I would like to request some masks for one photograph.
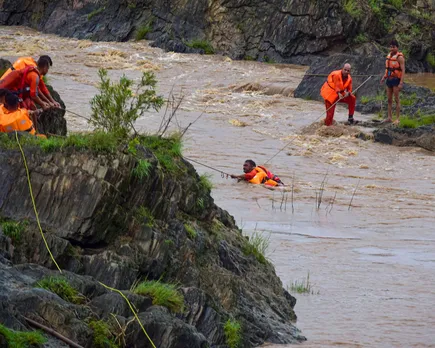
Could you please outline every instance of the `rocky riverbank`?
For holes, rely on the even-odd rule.
[[[71,2],[64,0],[46,1],[4,0],[0,6],[0,25],[26,25],[42,31],[76,38],[103,41],[123,41],[146,38],[153,41],[156,46],[178,52],[221,53],[236,59],[259,60],[267,62],[301,62],[320,54],[327,55],[338,52],[359,55],[383,55],[383,47],[387,46],[392,37],[391,33],[396,33],[408,59],[415,61],[419,71],[431,71],[435,68],[434,23],[435,10],[432,3],[423,1],[416,6],[390,1],[383,2],[369,1],[320,1],[308,3],[300,0],[289,1],[277,0],[269,1],[257,0],[249,1],[235,0],[191,1],[187,3],[174,1],[134,0],[123,1],[107,0],[83,0]]]
[[[4,135],[0,137],[0,176],[3,180],[0,196],[0,274],[1,304],[0,323],[15,330],[28,330],[25,317],[48,327],[85,347],[133,347],[151,347],[124,299],[117,292],[111,292],[100,283],[119,289],[133,304],[144,327],[157,347],[234,347],[240,337],[240,347],[255,347],[265,342],[296,343],[305,339],[292,323],[296,320],[294,309],[296,301],[283,287],[270,262],[265,259],[252,240],[248,240],[236,226],[232,217],[214,204],[206,178],[199,177],[193,167],[179,156],[169,154],[176,141],[147,136],[124,147],[106,133],[60,139],[38,140],[22,137],[36,203],[42,228],[54,258],[63,272],[59,273],[43,242],[37,225],[29,192],[25,168],[14,138]],[[161,302],[161,294],[148,289],[159,285],[172,289],[174,298]],[[47,347],[63,347],[58,339],[48,335]],[[70,297],[66,288],[73,289]]]

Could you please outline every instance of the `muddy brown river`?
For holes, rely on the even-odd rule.
[[[53,58],[54,65],[49,74],[49,81],[61,95],[69,110],[85,116],[90,114],[89,101],[96,92],[97,70],[101,67],[107,68],[112,79],[124,75],[137,79],[144,70],[154,71],[159,81],[158,92],[167,98],[171,91],[175,96],[184,98],[172,128],[185,127],[203,113],[200,119],[189,128],[184,141],[184,152],[186,156],[229,173],[240,173],[244,160],[250,158],[261,164],[267,161],[285,145],[290,145],[268,163],[268,167],[287,183],[287,191],[271,191],[262,187],[238,183],[204,167],[194,164],[199,173],[209,173],[214,186],[212,194],[217,204],[230,212],[247,236],[256,231],[271,240],[266,255],[273,263],[285,287],[306,278],[309,272],[312,294],[298,294],[290,291],[296,298],[297,325],[309,340],[302,347],[435,347],[435,158],[433,154],[418,148],[399,148],[357,139],[352,135],[359,129],[338,127],[333,138],[316,126],[306,128],[323,117],[324,107],[321,103],[296,99],[291,96],[307,67],[232,60],[221,56],[184,55],[153,48],[146,42],[112,43],[81,41],[43,34],[21,27],[0,27],[1,57],[12,59],[18,56],[48,54]],[[136,127],[147,133],[157,130],[163,111],[151,114],[138,121]],[[67,112],[69,131],[91,130],[85,120]],[[347,110],[338,106],[335,117],[338,121],[347,119]],[[323,183],[324,187],[320,208],[315,204]],[[355,115],[359,119],[370,119],[372,115]]]

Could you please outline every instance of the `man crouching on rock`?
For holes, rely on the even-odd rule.
[[[352,93],[352,79],[350,74],[351,68],[350,64],[346,63],[342,70],[337,70],[330,73],[320,92],[325,102],[327,116],[326,114],[325,125],[328,126],[332,125],[335,109],[335,105],[336,101],[348,104],[349,113],[348,114],[348,124],[355,124],[358,122],[354,120],[353,115],[355,110],[356,98]]]
[[[243,169],[244,174],[240,175],[231,175],[231,178],[248,181],[249,183],[256,184],[263,184],[267,186],[284,186],[284,183],[280,179],[280,178],[273,174],[263,166],[257,166],[253,160],[248,159],[244,162]]]

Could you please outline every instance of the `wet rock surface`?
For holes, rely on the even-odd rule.
[[[214,204],[208,190],[201,186],[198,175],[190,164],[181,161],[179,175],[174,175],[162,170],[153,154],[144,148],[141,156],[151,163],[150,174],[142,181],[130,175],[138,160],[125,153],[97,153],[66,148],[59,152],[45,153],[37,147],[27,147],[25,151],[41,224],[51,250],[71,285],[87,298],[85,304],[73,304],[48,291],[33,286],[44,277],[59,275],[45,247],[35,221],[24,168],[18,150],[0,150],[0,177],[5,178],[0,191],[0,214],[3,220],[27,221],[19,239],[8,237],[0,226],[0,319],[6,326],[16,329],[25,329],[22,315],[54,329],[65,336],[87,347],[92,346],[93,331],[88,324],[91,319],[113,320],[112,312],[127,331],[126,340],[128,347],[149,347],[147,340],[124,300],[119,295],[104,288],[98,281],[121,290],[134,305],[145,328],[158,347],[189,347],[226,346],[223,325],[230,317],[238,321],[242,328],[243,347],[253,347],[266,341],[277,343],[296,343],[305,339],[293,324],[297,317],[293,310],[296,300],[284,290],[270,262],[260,263],[254,256],[242,252],[246,239],[237,228],[232,217]],[[151,298],[130,293],[130,288],[139,279],[157,280],[179,284],[184,298],[184,311],[179,314],[171,313],[167,308],[154,305]],[[146,207],[154,217],[153,223],[136,213],[138,207]],[[186,233],[186,223],[197,231],[194,237]]]

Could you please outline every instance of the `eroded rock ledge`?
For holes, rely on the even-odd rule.
[[[44,232],[54,256],[64,272],[64,276],[88,299],[85,305],[71,304],[49,291],[34,287],[35,283],[45,276],[58,275],[43,243],[36,224],[21,156],[17,149],[3,149],[6,141],[3,135],[3,147],[0,151],[0,213],[3,220],[28,221],[19,238],[10,238],[0,231],[0,322],[11,328],[24,330],[22,316],[28,317],[50,327],[86,347],[92,346],[93,333],[88,324],[91,317],[106,320],[114,313],[122,324],[127,322],[133,317],[127,305],[119,295],[103,288],[97,281],[122,290],[138,309],[141,320],[157,347],[226,347],[223,325],[230,317],[238,321],[242,328],[243,347],[254,347],[266,341],[278,343],[295,343],[305,339],[292,323],[297,319],[294,311],[295,299],[284,289],[271,263],[260,261],[246,250],[247,240],[236,226],[232,217],[214,204],[209,191],[203,184],[192,166],[180,158],[175,159],[178,170],[174,173],[164,169],[151,151],[139,145],[137,149],[140,158],[150,164],[147,176],[141,179],[132,174],[138,163],[138,158],[121,149],[115,152],[80,150],[70,147],[45,152],[37,145],[29,145],[25,147],[35,199]],[[129,290],[137,279],[157,280],[178,284],[183,292],[185,311],[174,315],[165,307],[154,305],[149,297],[133,294]],[[138,324],[134,322],[128,326],[126,339],[127,347],[149,347],[147,341]],[[62,343],[50,337],[51,346],[62,347]]]

